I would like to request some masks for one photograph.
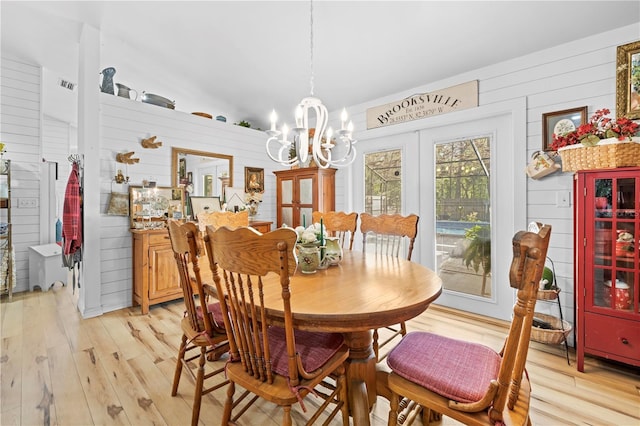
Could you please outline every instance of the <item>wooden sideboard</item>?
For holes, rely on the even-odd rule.
[[[142,314],[147,314],[150,306],[156,304],[180,298],[183,296],[179,281],[178,271],[171,246],[167,229],[151,230],[140,230],[132,229],[133,291],[133,306],[140,305]]]
[[[267,233],[271,231],[271,228],[272,222],[266,221],[249,221],[249,226],[253,228],[262,233]]]
[[[148,314],[150,306],[167,301],[183,298],[183,293],[179,283],[179,276],[167,229],[147,230],[131,229],[132,237],[133,294],[133,306],[141,305],[141,314]],[[250,226],[262,233],[270,232],[272,222],[264,221],[251,221]],[[208,268],[206,256],[201,256],[200,261],[200,268]]]

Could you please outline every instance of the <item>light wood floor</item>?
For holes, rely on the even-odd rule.
[[[138,308],[126,309],[85,320],[78,315],[71,290],[58,284],[47,292],[19,293],[10,304],[3,297],[0,310],[2,343],[0,356],[1,390],[0,425],[98,425],[127,424],[184,425],[190,423],[193,383],[188,375],[183,374],[178,397],[170,397],[170,389],[180,337],[179,322],[183,312],[182,302],[178,301],[153,307],[148,315],[141,315]],[[531,417],[534,425],[640,425],[640,370],[588,358],[585,373],[577,373],[572,353],[571,366],[567,365],[562,347],[532,343],[527,366],[533,389]],[[408,324],[410,329],[428,330],[478,341],[499,350],[506,331],[504,324],[485,321],[434,307]],[[241,418],[241,425],[279,425],[282,411],[264,402],[254,407]],[[224,389],[204,397],[200,420],[202,424],[219,424]],[[371,416],[373,425],[386,425],[388,403],[380,397]],[[299,408],[294,415],[298,421],[304,417]],[[448,418],[442,424],[456,424]],[[313,404],[313,397],[308,397],[308,404]]]

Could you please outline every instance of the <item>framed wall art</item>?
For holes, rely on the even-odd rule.
[[[551,145],[553,142],[553,134],[561,135],[575,130],[581,125],[586,123],[587,119],[587,106],[569,109],[542,114],[542,151],[551,151]]]
[[[264,169],[260,168],[245,167],[245,193],[257,192],[264,193]]]
[[[632,119],[640,119],[640,41],[634,42],[617,47],[616,82],[616,116]]]
[[[191,196],[189,197],[191,208],[191,213],[194,218],[197,218],[199,213],[204,212],[208,213],[221,210],[221,204],[219,196],[212,197],[196,196]]]

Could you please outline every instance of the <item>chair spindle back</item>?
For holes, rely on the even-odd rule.
[[[344,248],[348,236],[349,238],[349,250],[352,250],[355,237],[355,233],[357,229],[357,225],[358,213],[353,212],[348,214],[343,212],[338,212],[334,211],[328,212],[324,212],[314,211],[312,214],[313,223],[320,223],[321,218],[323,221],[323,225],[331,237],[338,237],[341,248]]]
[[[405,216],[397,214],[384,214],[376,216],[366,213],[360,213],[361,222],[359,227],[363,236],[363,250],[368,251],[367,247],[373,246],[376,254],[381,254],[390,256],[399,257],[401,248],[403,247],[406,238],[408,242],[407,255],[406,259],[410,261],[417,233],[417,229],[419,218],[415,213]]]

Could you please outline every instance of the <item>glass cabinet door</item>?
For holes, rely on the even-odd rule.
[[[299,203],[302,205],[309,205],[313,204],[313,183],[314,179],[311,177],[309,178],[301,178],[299,181]]]
[[[293,180],[282,180],[281,183],[281,200],[282,204],[292,204],[293,202]]]
[[[633,311],[634,291],[637,278],[635,273],[639,266],[638,246],[640,234],[640,215],[637,208],[640,191],[640,178],[631,177],[609,178],[597,178],[593,178],[593,209],[593,238],[589,241],[593,241],[593,288],[591,304],[595,307],[625,311]],[[591,202],[587,197],[587,203]]]

